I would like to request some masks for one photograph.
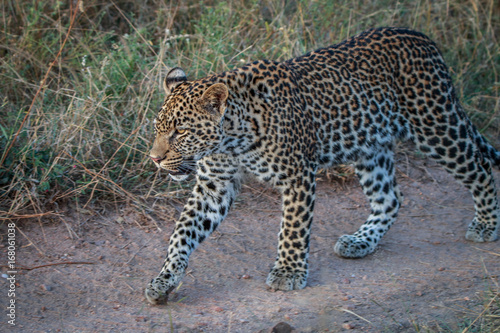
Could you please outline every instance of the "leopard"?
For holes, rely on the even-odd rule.
[[[395,178],[395,144],[404,141],[413,142],[418,151],[436,161],[471,192],[476,212],[465,233],[466,241],[491,242],[497,239],[499,220],[498,200],[492,169],[500,167],[500,154],[473,125],[459,101],[448,68],[436,43],[422,33],[405,28],[386,27],[367,30],[336,44],[284,61],[259,60],[235,69],[189,81],[185,71],[179,67],[171,68],[163,82],[166,98],[154,121],[155,137],[149,155],[156,166],[167,171],[172,179],[181,181],[194,174],[193,188],[170,237],[166,258],[159,274],[146,286],[145,297],[152,304],[167,303],[169,293],[178,286],[186,272],[190,255],[218,226],[226,217],[241,187],[243,176],[249,174],[259,181],[272,185],[281,195],[282,211],[276,258],[266,280],[270,290],[295,290],[304,288],[307,282],[310,235],[315,200],[316,176],[319,170],[338,165],[352,165],[370,205],[370,215],[355,233],[341,236],[333,247],[334,253],[343,258],[361,258],[374,252],[381,239],[394,222],[404,199]]]

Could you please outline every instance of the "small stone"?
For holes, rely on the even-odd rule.
[[[342,283],[346,284],[350,284],[350,280],[346,278],[345,277],[342,281]]]
[[[216,306],[212,309],[216,312],[220,312],[219,313],[224,311],[224,309],[222,307]]]
[[[342,328],[347,329],[354,329],[355,327],[355,326],[349,323],[344,323],[343,325],[342,323]]]
[[[292,332],[293,328],[293,327],[288,324],[284,322],[281,322],[279,323],[273,327],[271,333],[288,333]]]
[[[438,271],[444,271],[445,269],[445,267],[442,267],[438,268]]]
[[[417,291],[415,294],[415,295],[420,297],[421,296],[424,294],[420,291]]]
[[[241,276],[241,279],[249,279],[252,277],[246,274],[245,274]]]
[[[48,291],[49,291],[49,292],[53,290],[52,286],[44,284],[42,284],[41,287],[43,290]]]

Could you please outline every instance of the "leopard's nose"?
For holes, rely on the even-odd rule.
[[[152,160],[156,163],[158,163],[164,159],[163,157],[158,157],[150,156]]]

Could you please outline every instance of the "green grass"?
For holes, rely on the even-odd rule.
[[[171,186],[146,157],[153,137],[151,122],[162,101],[161,80],[168,68],[181,65],[192,79],[229,69],[257,59],[285,60],[322,46],[333,44],[365,29],[378,26],[405,26],[425,32],[439,44],[452,72],[459,95],[469,115],[485,135],[495,139],[499,133],[500,11],[494,0],[440,1],[284,1],[272,0],[192,1],[150,1],[145,5],[139,1],[92,2],[80,1],[77,8],[68,7],[69,1],[4,1],[1,6],[0,63],[0,210],[5,217],[13,217],[32,212],[48,212],[55,203],[73,201],[86,204],[101,204],[132,201],[141,202]],[[72,13],[76,13],[74,25],[70,27]],[[69,37],[62,48],[67,33]]]

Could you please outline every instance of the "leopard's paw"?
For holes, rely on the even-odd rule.
[[[345,258],[361,258],[369,254],[373,253],[376,247],[377,243],[370,242],[358,237],[350,235],[342,235],[334,246],[334,252],[338,255]]]
[[[268,275],[266,282],[266,284],[274,290],[281,290],[285,291],[302,289],[306,286],[307,280],[307,271],[300,271],[291,269],[279,268],[273,268]]]
[[[479,242],[491,242],[497,240],[497,229],[493,227],[488,228],[488,227],[484,225],[479,223],[474,219],[471,224],[470,224],[466,233],[465,238],[470,241]]]
[[[148,302],[155,305],[164,304],[168,301],[168,297],[170,292],[175,288],[176,284],[173,283],[172,274],[161,274],[152,280],[148,285],[145,290],[145,296]]]

